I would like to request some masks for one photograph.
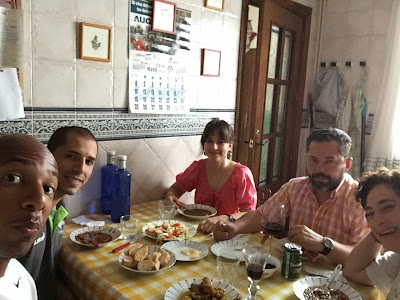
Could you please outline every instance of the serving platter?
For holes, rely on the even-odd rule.
[[[305,300],[304,294],[304,290],[309,287],[313,287],[322,286],[327,283],[328,279],[323,277],[307,277],[297,281],[293,283],[293,289],[296,296],[301,300]],[[350,300],[362,300],[360,294],[350,286],[348,284],[338,281],[333,281],[331,288],[333,289],[340,290],[348,296]]]
[[[215,208],[206,205],[200,204],[187,204],[189,205],[185,205],[185,209],[178,208],[177,211],[182,215],[188,218],[195,220],[203,220],[213,216],[216,215],[217,211]],[[207,211],[209,213],[206,215],[193,215],[188,213],[187,210],[193,210],[196,209]]]
[[[142,271],[132,268],[122,265],[122,262],[126,255],[125,252],[120,255],[118,259],[119,264],[124,268],[130,271],[143,274],[152,274],[168,269],[173,266],[176,262],[176,258],[174,254],[170,251],[166,249],[163,250],[167,251],[170,255],[170,260],[167,265],[162,268],[158,269],[160,270]],[[157,251],[160,247],[156,246],[149,246],[149,253],[152,254]]]
[[[158,221],[153,221],[145,224],[142,228],[143,235],[144,235],[153,239],[165,241],[179,240],[183,240],[193,236],[196,234],[196,227],[192,225],[189,223],[181,221],[173,220],[167,221],[169,220],[156,220]],[[164,224],[164,223],[169,225],[178,224],[182,225],[187,231],[187,233],[181,235],[176,237],[175,236],[170,238],[165,237],[157,237],[152,235],[147,232],[147,229],[151,230],[158,226],[160,226]]]
[[[219,256],[224,254],[233,255],[231,254],[238,256],[241,262],[244,262],[244,257],[242,253],[242,250],[249,245],[248,243],[238,240],[225,240],[227,241],[223,241],[215,243],[211,246],[211,251],[214,255]]]
[[[201,243],[193,241],[183,240],[185,241],[171,241],[166,243],[161,246],[162,249],[168,250],[173,253],[175,254],[176,260],[181,261],[194,261],[199,260],[207,256],[209,252],[208,247]],[[200,254],[196,257],[191,258],[190,256],[183,254],[185,253],[181,252],[188,249],[194,249],[200,252]]]
[[[190,287],[192,283],[197,284],[201,284],[203,279],[204,278],[195,278],[191,279],[187,279],[176,283],[171,286],[165,293],[164,300],[173,300],[180,299],[181,294],[187,291]],[[223,282],[219,280],[211,280],[213,287],[219,287],[225,290],[229,300],[240,299],[240,294],[236,288],[229,284]]]
[[[70,234],[70,239],[77,244],[85,246],[94,248],[95,246],[91,243],[84,243],[78,240],[77,237],[80,234],[87,232],[100,231],[98,232],[106,233],[111,235],[111,241],[110,241],[106,243],[98,243],[99,247],[103,246],[115,240],[121,235],[121,231],[113,227],[109,226],[90,226],[88,227],[83,227],[78,229],[74,231]]]

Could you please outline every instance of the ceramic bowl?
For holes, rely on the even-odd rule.
[[[262,278],[267,279],[265,278],[270,278],[275,272],[275,271],[281,267],[281,263],[280,260],[273,256],[270,256],[268,259],[267,264],[270,264],[275,265],[275,268],[269,269],[264,269],[264,272]]]

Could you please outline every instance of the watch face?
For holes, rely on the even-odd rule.
[[[324,241],[325,248],[326,247],[332,249],[333,247],[333,243],[331,239],[330,238],[326,238],[325,236]]]

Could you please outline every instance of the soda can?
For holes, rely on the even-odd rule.
[[[281,272],[283,278],[290,280],[298,279],[300,275],[302,263],[301,256],[302,258],[302,250],[301,246],[298,245],[293,243],[286,243],[284,246],[283,258]]]

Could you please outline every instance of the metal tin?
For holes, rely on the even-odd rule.
[[[301,246],[298,245],[293,243],[286,243],[284,247],[282,267],[281,270],[282,277],[289,280],[298,279],[300,275],[301,270],[302,262],[301,258],[302,254]]]

